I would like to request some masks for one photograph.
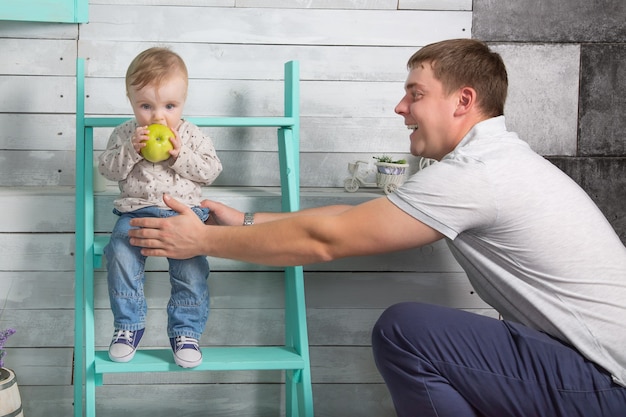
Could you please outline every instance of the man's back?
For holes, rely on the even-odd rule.
[[[626,384],[626,352],[617,350],[626,344],[626,307],[623,302],[626,298],[626,249],[606,219],[593,202],[577,184],[546,160],[533,152],[513,134],[505,131],[504,118],[495,118],[477,125],[456,149],[436,164],[415,176],[390,199],[415,217],[446,235],[452,251],[481,297],[499,311],[504,317],[545,332],[573,345],[590,359],[611,371],[622,384]]]

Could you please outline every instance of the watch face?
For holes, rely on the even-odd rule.
[[[245,213],[244,216],[244,220],[243,225],[247,226],[248,225],[253,225],[254,223],[254,213]]]

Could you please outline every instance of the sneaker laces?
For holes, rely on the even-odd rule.
[[[176,351],[177,351],[186,347],[187,348],[193,348],[191,349],[199,350],[199,344],[197,339],[185,336],[177,336],[176,339]]]
[[[113,343],[118,343],[120,342],[125,343],[131,345],[133,344],[133,341],[134,331],[128,330],[115,330],[113,336],[112,344]]]

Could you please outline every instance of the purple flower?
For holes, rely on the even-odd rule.
[[[6,351],[4,350],[4,346],[9,336],[13,335],[16,331],[16,330],[12,328],[10,328],[0,331],[0,368],[4,366],[3,358],[6,354]]]

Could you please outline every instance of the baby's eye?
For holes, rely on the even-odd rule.
[[[171,110],[175,108],[176,106],[173,104],[168,104],[167,106],[166,104],[166,109]]]
[[[150,105],[148,104],[142,104],[140,107],[145,110],[149,110],[150,109]]]

